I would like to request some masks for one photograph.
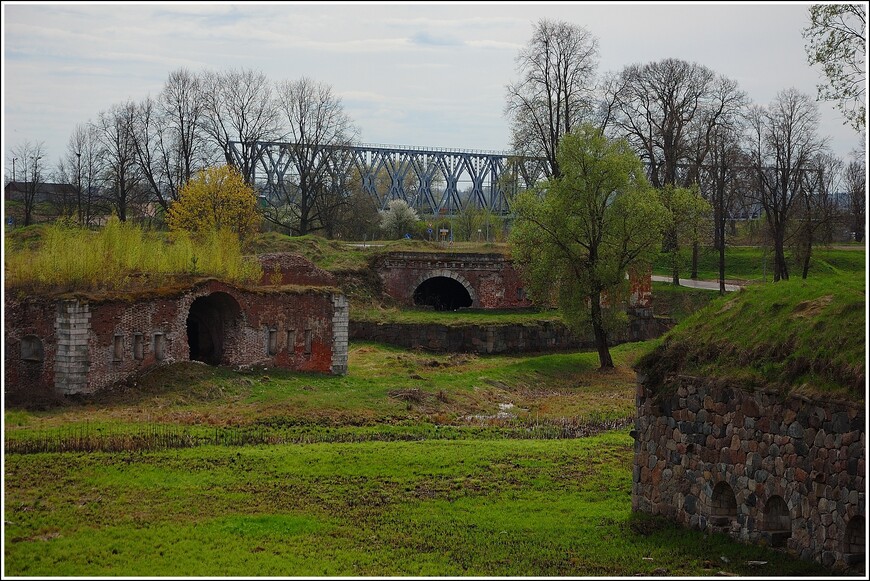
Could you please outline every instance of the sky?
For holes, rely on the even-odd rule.
[[[599,40],[599,74],[619,71],[628,65],[674,58],[695,62],[736,81],[754,103],[767,106],[779,92],[792,87],[815,98],[822,71],[807,64],[802,28],[807,27],[809,3],[464,3],[70,3],[3,2],[3,176],[11,176],[11,150],[26,141],[43,144],[51,168],[62,157],[75,126],[92,121],[114,105],[158,95],[171,71],[183,68],[195,71],[241,68],[261,71],[274,82],[305,77],[330,85],[357,128],[362,143],[474,150],[503,151],[509,148],[510,123],[504,112],[507,85],[518,80],[515,57],[531,38],[533,23],[540,19],[562,20],[585,27]],[[829,138],[831,151],[846,161],[862,139],[844,120],[833,102],[819,102],[820,134]]]

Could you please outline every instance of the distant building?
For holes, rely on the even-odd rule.
[[[68,200],[75,199],[77,191],[76,187],[72,184],[56,183],[41,183],[37,182],[34,203],[62,203]],[[23,201],[32,191],[33,182],[27,182],[13,181],[5,185],[4,192],[4,199],[8,201]]]

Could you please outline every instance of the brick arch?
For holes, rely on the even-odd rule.
[[[452,279],[460,283],[468,293],[472,301],[472,307],[479,307],[478,297],[474,288],[467,279],[457,272],[446,269],[430,270],[419,276],[410,287],[410,296],[412,301],[415,292],[423,282],[436,277],[443,277]]]

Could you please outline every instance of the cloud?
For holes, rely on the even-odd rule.
[[[459,46],[463,43],[455,38],[444,36],[436,36],[426,32],[419,32],[412,35],[410,39],[412,43],[424,46]]]
[[[794,85],[813,96],[821,74],[807,65],[799,30],[805,25],[807,5],[597,4],[573,3],[497,4],[320,4],[276,3],[220,4],[3,4],[4,51],[4,126],[7,151],[20,137],[45,142],[50,155],[60,155],[74,125],[89,120],[102,109],[127,98],[142,99],[159,91],[171,71],[183,67],[194,71],[248,68],[264,72],[273,82],[305,76],[330,84],[362,131],[362,140],[375,142],[500,150],[508,145],[509,123],[503,115],[504,86],[516,79],[515,56],[531,36],[533,22],[544,17],[583,25],[600,40],[601,72],[616,71],[633,62],[645,63],[669,56],[694,61],[738,81],[756,103],[767,104],[779,90]],[[859,141],[844,128],[832,104],[819,103],[825,122],[823,132],[837,137],[843,156]]]

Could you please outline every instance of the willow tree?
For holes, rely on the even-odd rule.
[[[839,108],[850,125],[857,131],[866,130],[866,51],[867,43],[866,28],[867,10],[866,3],[825,4],[812,4],[809,8],[810,23],[802,32],[807,42],[805,47],[809,64],[821,66],[827,82],[817,85],[819,99],[836,101]]]
[[[557,151],[558,162],[563,175],[551,178],[538,187],[519,194],[513,204],[515,220],[511,236],[514,259],[520,266],[529,296],[537,303],[555,302],[571,330],[583,332],[591,324],[602,370],[614,367],[609,348],[610,335],[628,320],[621,306],[628,296],[627,270],[650,263],[660,244],[667,213],[656,195],[649,187],[642,164],[626,140],[609,140],[594,126],[584,125],[564,137]]]

